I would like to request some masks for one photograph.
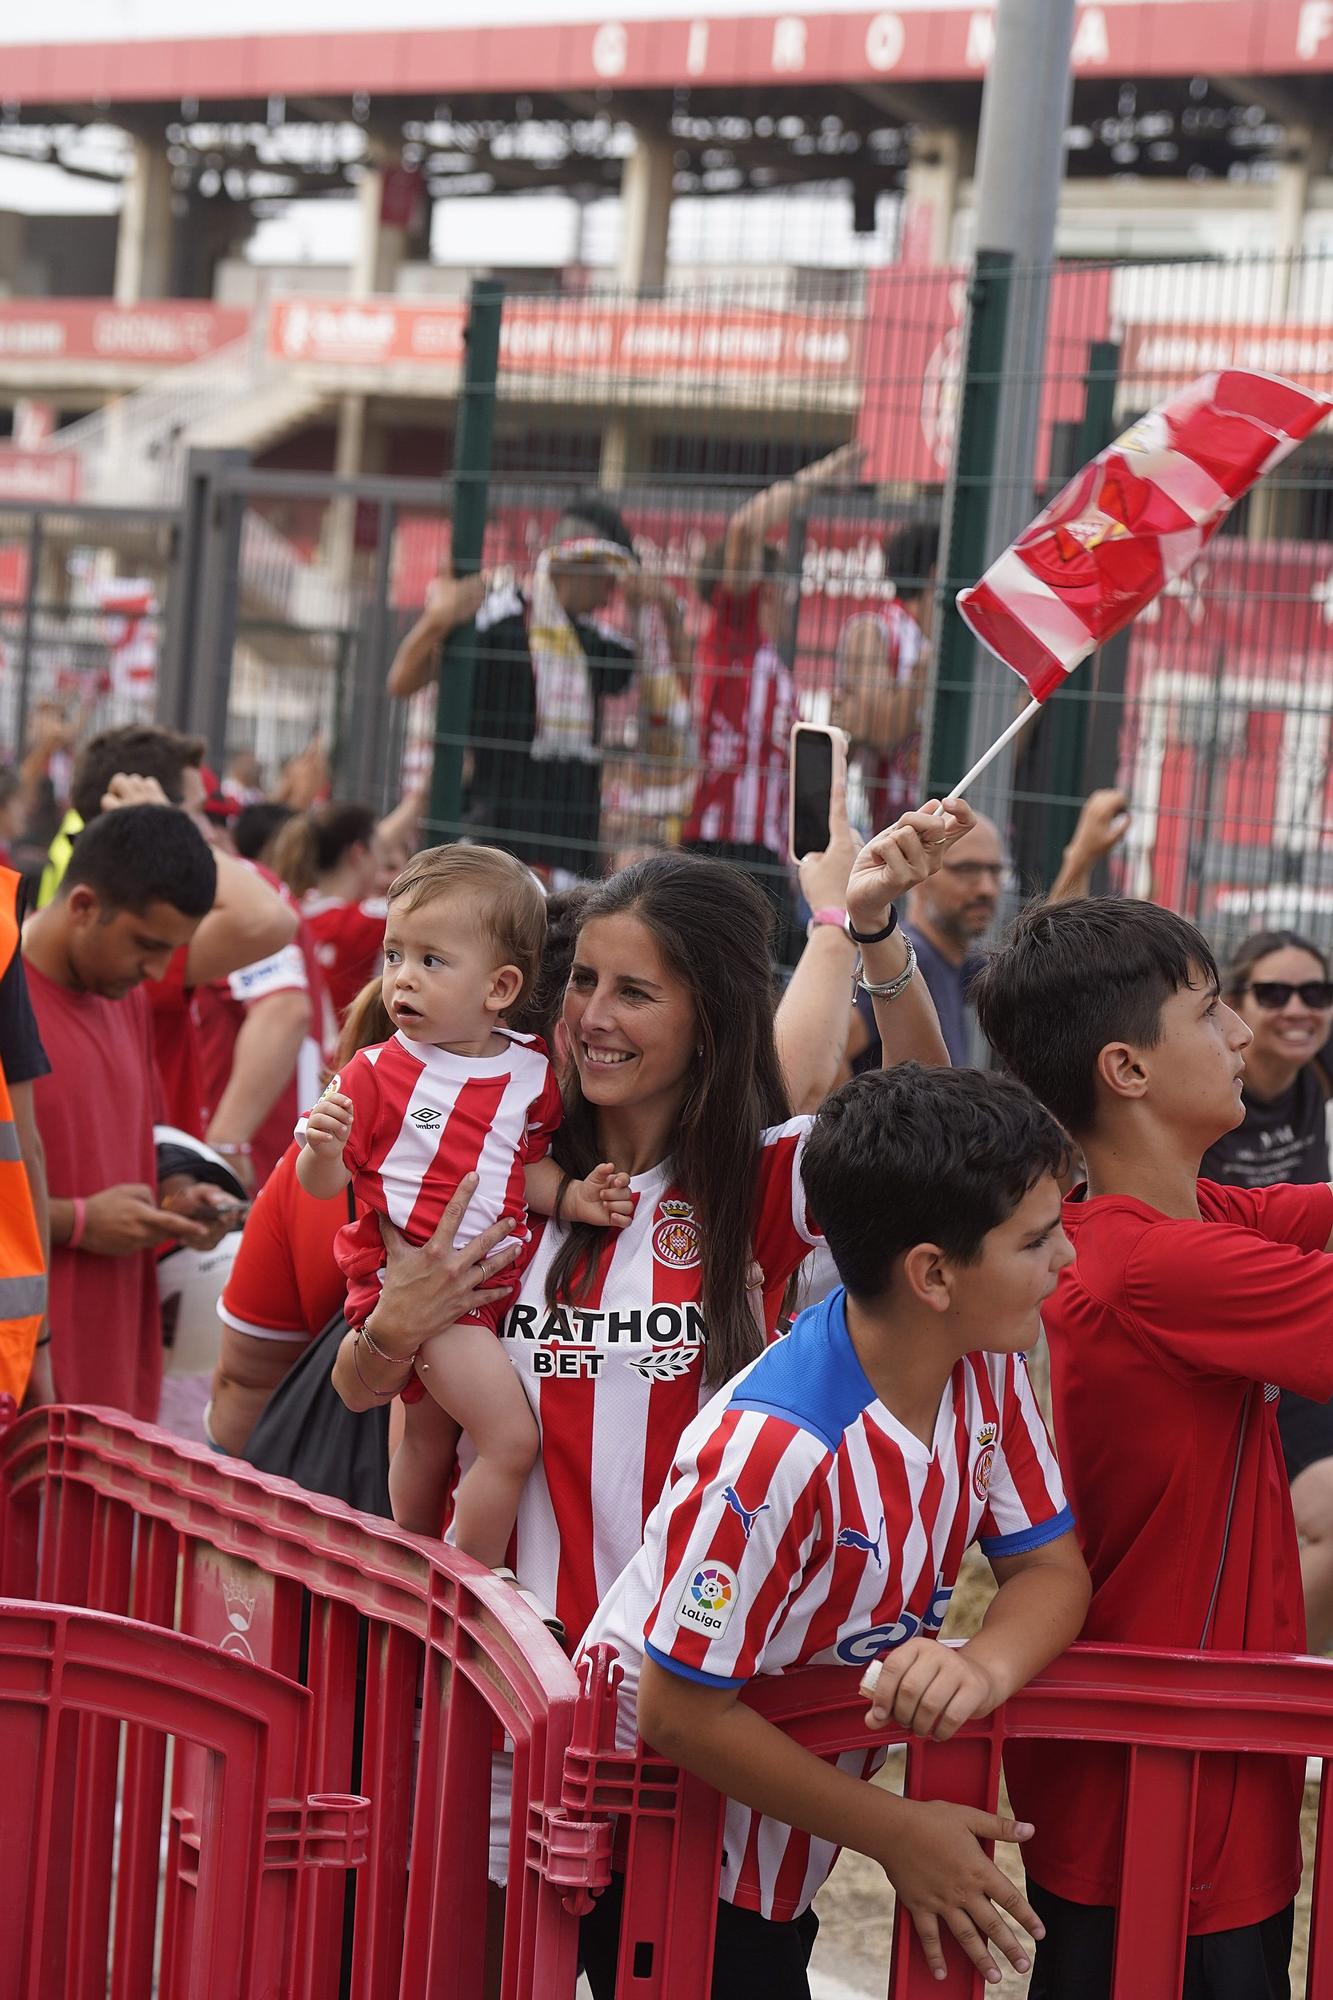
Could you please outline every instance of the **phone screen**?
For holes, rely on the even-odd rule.
[[[833,777],[833,740],[827,731],[812,728],[797,730],[793,740],[791,780],[793,803],[793,860],[799,860],[808,853],[827,849],[830,831],[829,817]]]

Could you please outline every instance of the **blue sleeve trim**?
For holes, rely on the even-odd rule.
[[[1042,1546],[1074,1528],[1074,1519],[1070,1508],[1067,1504],[1060,1512],[1045,1521],[1009,1535],[979,1538],[978,1545],[982,1553],[988,1558],[995,1556],[1003,1557],[1024,1554]]]
[[[661,1651],[649,1642],[645,1641],[645,1654],[658,1666],[678,1676],[702,1685],[718,1689],[737,1688],[747,1685],[747,1677],[731,1678],[710,1674],[680,1662]]]

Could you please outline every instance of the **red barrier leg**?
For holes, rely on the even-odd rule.
[[[1130,1751],[1125,1807],[1119,1910],[1131,1914],[1117,1923],[1112,2000],[1178,2000],[1183,1973],[1188,1919],[1189,1877],[1198,1771],[1198,1758],[1187,1751],[1139,1746]]]
[[[994,1811],[998,1802],[1001,1746],[998,1735],[957,1739],[943,1746],[914,1740],[908,1744],[905,1796],[914,1799],[935,1799],[967,1804],[982,1803],[985,1810]],[[926,1994],[941,1996],[941,2000],[970,2000],[984,1989],[982,1979],[951,1934],[943,1931],[947,1977],[938,1981],[931,1976],[907,1908],[898,1902],[895,1911],[892,1966],[888,1988],[889,2000],[918,2000]]]
[[[399,1991],[397,1959],[402,1948],[406,1918],[409,1832],[415,1746],[413,1740],[415,1701],[422,1656],[421,1642],[390,1625],[373,1623],[368,1639],[360,1788],[371,1800],[370,1848],[375,1864],[357,1882],[351,2000],[394,2000]]]

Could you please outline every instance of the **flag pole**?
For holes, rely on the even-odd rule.
[[[1033,698],[963,777],[945,796],[959,798],[1016,737],[1044,705],[1040,700]]]

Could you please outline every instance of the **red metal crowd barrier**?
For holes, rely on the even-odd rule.
[[[190,1639],[101,1613],[0,1600],[0,1766],[5,1778],[5,1806],[0,1818],[0,1878],[5,1886],[7,1944],[0,1986],[17,2000],[48,2000],[56,1993],[107,1994],[105,1939],[109,1923],[117,1940],[112,2000],[157,1993],[161,2000],[232,2000],[289,1990],[297,1890],[309,1870],[353,1868],[364,1858],[367,1801],[307,1795],[310,1696],[290,1680]],[[158,1942],[158,1852],[167,1738],[207,1758],[206,1819],[176,1809],[171,1816],[157,1985],[153,1975]]]
[[[257,1999],[480,2000],[485,1986],[487,1837],[493,1744],[502,1728],[515,1748],[501,1993],[504,2000],[572,2000],[580,1914],[610,1878],[613,1837],[627,1884],[617,2000],[707,2000],[723,1806],[708,1786],[648,1752],[614,1749],[614,1667],[600,1657],[579,1678],[543,1626],[490,1574],[452,1551],[103,1411],[36,1411],[0,1439],[0,1595],[89,1606],[197,1640],[178,1671],[196,1688],[198,1662],[232,1654],[298,1698],[309,1718],[306,1763],[283,1791],[366,1796],[365,1864],[338,1849],[280,1886],[296,1902],[283,1983],[234,1989]],[[947,1745],[907,1744],[906,1793],[995,1809],[1004,1741],[1029,1736],[1127,1745],[1130,1772],[1123,1832],[1114,2000],[1178,2000],[1198,1756],[1213,1751],[1333,1758],[1333,1662],[1077,1647],[996,1714]],[[854,1670],[816,1669],[762,1683],[746,1697],[807,1747],[826,1754],[867,1742]],[[105,1891],[80,1905],[77,1982],[42,1983],[41,2000],[67,1994],[142,2000],[119,1913],[113,1933]],[[951,1944],[947,1981],[932,1980],[901,1911],[885,1976],[889,2000],[977,2000],[983,1982]],[[1333,1874],[1324,1788],[1312,1887],[1308,1995],[1333,1994]],[[120,1802],[120,1867],[157,1878],[159,1819],[150,1784]],[[96,1861],[107,1825],[90,1834],[79,1786],[65,1786],[52,1822],[65,1829],[70,1879]],[[210,1795],[190,1749],[177,1759],[172,1808],[205,1825]],[[100,1713],[81,1720],[90,1773],[115,1769],[114,1727]],[[176,1729],[161,1682],[156,1730]],[[192,1869],[173,1852],[167,1869],[170,1878]],[[231,1989],[181,1986],[211,1999]],[[111,1957],[112,1985],[94,1970]]]
[[[356,1872],[308,1871],[299,1876],[287,1978],[234,1990],[262,2000],[329,2000],[343,1989],[355,2000],[482,1999],[492,1747],[502,1730],[513,1744],[513,1798],[503,1950],[503,2000],[573,1996],[579,1919],[589,1881],[604,1882],[607,1829],[576,1825],[557,1805],[578,1687],[574,1669],[541,1623],[509,1588],[464,1556],[108,1412],[56,1407],[32,1412],[0,1438],[0,1596],[94,1608],[192,1638],[302,1688],[309,1711],[308,1789],[368,1798],[367,1855]],[[80,1964],[112,1964],[112,2000],[144,2000],[152,1985],[119,1970],[124,1946],[104,1907],[88,1908]],[[159,1832],[146,1804],[134,1803],[135,1819],[121,1828],[121,1868],[146,1868],[157,1882]],[[213,1811],[203,1774],[190,1752],[177,1759],[171,1800],[178,1810]],[[94,1836],[77,1804],[67,1828],[73,1874],[91,1862]],[[104,1972],[42,1986],[42,2000],[107,1992]],[[105,1733],[84,1751],[103,1776],[116,1748],[95,1717],[79,1727]],[[188,1990],[212,2000],[231,1990],[208,1985]]]
[[[904,1795],[997,1809],[1004,1743],[1021,1737],[1125,1745],[1128,1758],[1112,2000],[1179,2000],[1186,1938],[1190,1852],[1200,1754],[1236,1751],[1333,1759],[1333,1661],[1249,1654],[1199,1654],[1077,1645],[991,1717],[969,1725],[948,1745],[924,1743],[894,1730],[869,1738],[858,1670],[817,1668],[754,1683],[744,1698],[804,1746],[825,1756],[876,1741],[907,1746]],[[708,2000],[712,1928],[699,1919],[715,1896],[721,1848],[723,1802],[712,1789],[647,1753],[614,1750],[613,1668],[605,1661],[581,1701],[566,1766],[563,1802],[575,1814],[610,1812],[627,1816],[621,1862],[627,1878],[617,2000]],[[887,1985],[888,2000],[978,2000],[986,1985],[956,1944],[946,1937],[947,1979],[932,1977],[905,1911],[898,1908]],[[1333,1994],[1333,1787],[1321,1786],[1311,1898],[1306,1993],[1314,2000]]]

